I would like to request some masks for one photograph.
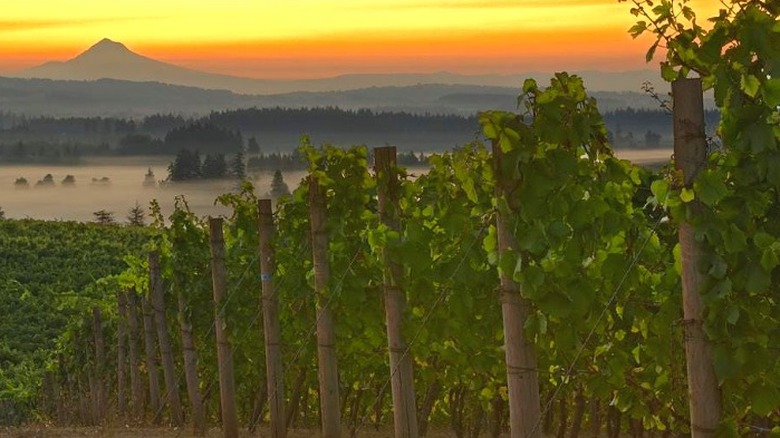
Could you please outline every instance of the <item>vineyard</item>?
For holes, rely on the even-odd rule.
[[[780,159],[780,6],[762,1],[734,1],[704,30],[686,3],[633,1],[632,12],[641,19],[631,32],[656,36],[648,60],[659,46],[667,49],[661,71],[672,84],[675,154],[671,164],[655,172],[614,157],[601,115],[580,78],[560,72],[544,87],[529,79],[523,84],[520,113],[484,112],[478,118],[485,139],[430,158],[428,172],[413,176],[395,163],[395,149],[301,145],[309,173],[291,196],[272,201],[256,199],[251,183],[216,200],[233,211],[228,218],[199,218],[181,197],[167,218],[153,202],[151,227],[139,228],[0,220],[3,282],[0,358],[0,421],[11,424],[35,420],[65,427],[112,423],[186,427],[198,436],[215,424],[233,438],[241,427],[282,438],[290,428],[320,429],[323,437],[356,436],[392,426],[396,437],[416,437],[447,428],[457,437],[498,436],[509,431],[512,437],[643,436],[780,436]],[[717,140],[704,137],[703,89],[712,89],[722,116]]]

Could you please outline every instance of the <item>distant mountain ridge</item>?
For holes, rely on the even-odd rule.
[[[426,84],[401,87],[375,87],[353,90],[321,92],[300,92],[262,96],[243,95],[224,90],[212,90],[153,82],[139,82],[105,79],[87,81],[7,78],[0,77],[0,111],[29,115],[68,116],[98,116],[141,117],[153,114],[205,115],[213,111],[254,107],[281,107],[292,108],[329,106],[355,110],[363,108],[379,111],[472,115],[478,111],[490,109],[517,110],[518,88],[465,85]],[[592,92],[602,112],[629,107],[640,109],[658,108],[658,104],[645,94],[626,92]]]
[[[545,82],[551,73],[534,73],[507,75],[465,75],[447,72],[410,74],[350,74],[327,78],[290,80],[256,79],[203,72],[166,63],[135,53],[123,44],[109,39],[103,39],[79,55],[67,61],[53,61],[6,76],[60,80],[96,80],[104,78],[140,82],[155,82],[209,89],[227,90],[241,94],[278,94],[296,92],[319,92],[352,90],[373,87],[400,87],[431,84],[451,84],[508,87],[519,89],[524,79],[530,77]],[[660,88],[665,85],[661,80],[658,73],[650,70],[612,72],[585,71],[576,73],[583,77],[589,90],[598,91],[639,91],[644,81],[651,81]]]

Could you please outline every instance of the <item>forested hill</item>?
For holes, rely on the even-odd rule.
[[[421,83],[405,86],[367,86],[363,88],[338,91],[316,92],[296,92],[268,95],[245,95],[223,90],[207,89],[150,82],[136,82],[108,79],[89,81],[26,79],[0,77],[0,108],[29,116],[48,115],[60,117],[81,116],[141,117],[158,113],[170,113],[188,116],[207,114],[211,111],[252,107],[267,108],[279,107],[292,108],[331,106],[347,109],[366,108],[379,111],[473,115],[477,112],[490,109],[515,110],[522,80],[518,80],[515,86],[484,86],[478,85]],[[629,107],[647,109],[657,108],[657,104],[651,97],[640,91],[640,81],[634,91],[597,91],[591,94],[598,100],[600,111],[608,111]]]
[[[249,153],[290,152],[298,146],[302,135],[309,135],[314,143],[363,144],[370,146],[394,145],[405,151],[444,151],[479,137],[476,117],[447,114],[419,114],[404,112],[382,112],[370,110],[345,110],[334,107],[288,109],[279,107],[239,109],[214,112],[200,118],[186,118],[179,115],[158,114],[136,119],[107,117],[28,117],[10,113],[0,113],[0,162],[47,162],[77,159],[85,155],[175,155],[182,147],[206,153],[232,153],[249,146],[251,139],[260,149]],[[604,118],[616,148],[666,147],[671,143],[671,117],[662,110],[635,109],[630,108],[606,112]],[[707,125],[714,128],[718,121],[718,113],[710,110],[707,114]]]
[[[298,146],[302,135],[309,135],[314,143],[386,145],[393,144],[404,150],[428,151],[433,150],[447,150],[465,141],[474,140],[479,129],[475,116],[375,112],[370,110],[344,110],[332,107],[294,109],[272,108],[256,108],[215,112],[200,118],[187,118],[171,115],[153,115],[137,120],[117,118],[62,118],[40,117],[31,118],[5,113],[0,116],[0,156],[5,161],[25,161],[43,155],[50,157],[56,156],[56,150],[77,145],[81,154],[158,154],[173,155],[183,148],[208,152],[232,153],[244,146],[254,137],[262,152],[290,152]]]

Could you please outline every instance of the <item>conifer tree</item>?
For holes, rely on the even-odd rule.
[[[244,155],[243,151],[238,151],[234,156],[230,164],[230,175],[237,179],[242,180],[246,178],[246,165],[244,161]]]
[[[290,193],[289,188],[285,182],[281,171],[278,168],[274,173],[273,178],[271,184],[271,197],[275,199],[284,196],[288,196]]]
[[[127,221],[130,226],[136,226],[141,227],[145,226],[145,211],[137,201],[135,205],[132,209],[130,209],[127,217]]]

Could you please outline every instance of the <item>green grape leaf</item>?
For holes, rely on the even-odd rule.
[[[772,412],[776,408],[780,405],[780,391],[775,387],[771,385],[756,383],[749,388],[746,395],[750,401],[753,412],[759,416],[765,416]]]
[[[742,365],[735,356],[734,352],[728,349],[724,346],[719,346],[715,348],[714,355],[714,366],[716,374],[721,381],[737,377],[741,371]]]
[[[664,179],[659,179],[651,182],[651,191],[656,199],[658,203],[664,203],[669,193],[670,185],[668,180]]]
[[[629,29],[628,33],[635,39],[647,30],[647,22],[643,20],[639,21]],[[657,43],[652,46],[657,48],[658,43]],[[650,56],[647,62],[648,62],[653,58]]]
[[[657,40],[648,50],[645,56],[647,64],[648,63],[652,61],[659,45],[660,41],[661,40]]]
[[[780,78],[769,78],[765,84],[763,91],[763,96],[766,104],[771,107],[775,107],[780,106]]]
[[[770,272],[779,264],[778,255],[772,248],[768,248],[763,251],[761,259],[761,265],[765,271]]]
[[[705,205],[712,206],[723,199],[728,193],[728,189],[719,173],[708,169],[700,173],[700,174],[694,183],[694,191],[698,194],[699,198]]]
[[[665,62],[661,64],[661,71],[662,77],[665,81],[669,82],[673,82],[675,80],[679,78],[679,73],[669,63]]]
[[[724,418],[720,423],[717,429],[716,434],[716,438],[740,438],[739,428],[736,422],[733,418]]]
[[[723,230],[722,235],[726,251],[730,253],[737,253],[743,250],[747,247],[747,238],[744,232],[738,228],[733,222],[727,229]]]
[[[751,97],[755,97],[757,95],[760,88],[761,84],[758,78],[753,75],[748,74],[741,77],[740,84],[740,89],[746,94]]]
[[[571,232],[571,228],[564,222],[559,220],[555,220],[550,223],[547,229],[550,234],[555,237],[560,238],[569,236]]]
[[[767,233],[758,231],[753,237],[753,241],[758,248],[763,250],[769,248],[772,244],[776,242],[776,239],[771,235]]]
[[[536,81],[532,78],[528,78],[524,81],[522,89],[523,93],[532,93],[538,90],[538,86]]]
[[[727,312],[727,322],[732,325],[734,325],[738,322],[740,315],[740,311],[738,307],[736,306],[730,306]]]
[[[744,130],[744,136],[750,147],[750,150],[755,153],[759,153],[768,150],[775,150],[777,141],[772,128],[770,125],[763,121],[759,121],[752,124]]]
[[[688,203],[694,200],[695,196],[694,194],[694,190],[691,190],[686,188],[682,188],[680,195],[680,198],[683,202]]]
[[[497,238],[496,229],[494,225],[490,225],[487,235],[483,239],[483,248],[486,253],[491,253],[497,250]]]
[[[752,264],[746,268],[746,278],[744,286],[747,291],[758,293],[766,290],[769,286],[771,281],[771,277],[768,272],[756,264]]]

